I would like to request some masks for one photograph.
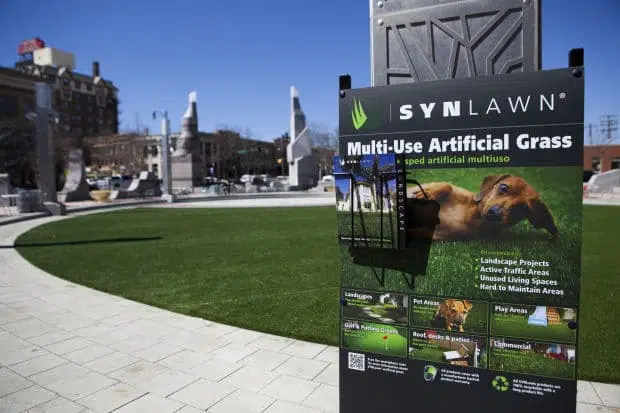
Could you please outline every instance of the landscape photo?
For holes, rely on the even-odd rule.
[[[344,304],[342,307],[342,318],[374,321],[383,323],[398,324],[406,325],[408,321],[408,311],[409,301],[407,296],[403,294],[393,293],[382,293],[353,290],[343,290],[342,297]]]

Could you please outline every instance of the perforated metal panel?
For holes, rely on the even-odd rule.
[[[540,43],[540,0],[370,0],[371,18],[371,81],[373,86],[500,74],[541,70]]]

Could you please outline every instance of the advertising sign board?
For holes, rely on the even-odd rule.
[[[577,331],[580,295],[584,94],[584,68],[573,68],[473,78],[456,79],[347,90],[340,94],[339,155],[334,158],[341,278],[341,322],[340,371],[341,413],[372,413],[407,408],[413,411],[538,412],[576,412]]]

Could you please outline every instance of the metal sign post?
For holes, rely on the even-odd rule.
[[[50,84],[40,82],[36,84],[36,136],[39,170],[39,186],[44,202],[57,202],[56,178],[54,163],[53,126],[49,119],[52,117],[52,97]]]
[[[170,123],[167,111],[159,112],[161,111],[153,111],[153,118],[156,118],[159,113],[162,117],[161,122],[161,142],[162,168],[163,193],[162,196],[170,202],[174,202],[174,197],[172,193],[171,166],[170,139]]]
[[[371,86],[378,86],[445,79],[535,71],[541,69],[541,0],[370,0],[371,64]]]

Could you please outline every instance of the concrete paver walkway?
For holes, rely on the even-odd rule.
[[[338,348],[254,332],[173,313],[106,294],[62,280],[30,265],[11,246],[19,234],[42,223],[64,218],[50,217],[0,227],[0,412],[81,413],[87,412],[152,413],[192,413],[208,411],[214,413],[293,413],[338,412]],[[606,384],[579,382],[579,412],[620,412],[620,387]]]

